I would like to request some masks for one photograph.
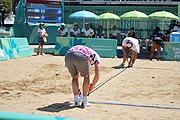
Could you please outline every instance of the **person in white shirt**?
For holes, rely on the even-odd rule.
[[[173,31],[174,32],[180,32],[180,21],[177,21],[177,25],[174,26]]]
[[[81,30],[81,34],[82,33],[84,37],[91,38],[93,36],[92,32],[93,34],[93,30],[90,28],[88,23],[85,23],[85,27]]]
[[[58,36],[61,37],[67,37],[68,33],[68,29],[66,27],[65,29],[65,24],[63,22],[58,29],[57,32],[58,32]]]
[[[123,40],[122,44],[123,56],[123,61],[120,66],[120,67],[124,67],[125,62],[128,61],[128,55],[131,50],[131,58],[128,64],[128,67],[132,67],[135,62],[137,57],[137,53],[141,52],[140,51],[139,41],[136,39],[132,37],[127,37]]]
[[[78,24],[76,23],[74,23],[74,27],[70,29],[70,36],[73,37],[79,37],[80,35],[80,29],[78,28]]]
[[[114,25],[111,31],[110,32],[110,38],[113,39],[119,39],[121,32],[122,31],[119,31],[115,25]]]
[[[43,55],[42,53],[43,49],[44,42],[47,42],[45,41],[48,36],[48,35],[44,27],[45,24],[44,23],[40,23],[39,25],[38,32],[38,45],[39,43],[37,55],[40,55],[38,54]]]

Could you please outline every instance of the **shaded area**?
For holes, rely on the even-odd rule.
[[[76,108],[74,106],[70,106],[73,104],[68,101],[67,101],[63,103],[56,103],[43,107],[38,108],[36,109],[40,111],[51,112],[58,112],[71,109]]]
[[[118,65],[119,66],[114,66],[111,68],[118,69],[124,69],[126,67],[122,66]]]

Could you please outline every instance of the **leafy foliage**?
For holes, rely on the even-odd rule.
[[[0,0],[0,4],[2,4],[3,5],[5,9],[5,13],[10,13],[12,10],[12,0]]]

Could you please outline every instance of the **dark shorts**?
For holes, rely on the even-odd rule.
[[[87,56],[86,56],[79,52],[73,51],[69,52],[65,55],[65,65],[68,69],[72,77],[74,77],[78,75],[78,72],[80,72],[81,76],[84,77],[89,74],[89,69],[88,60]]]
[[[163,41],[161,40],[154,40],[153,42],[157,44],[158,45],[162,46],[163,45]]]
[[[38,40],[38,44],[43,45],[44,45],[44,41],[42,37],[39,37]]]

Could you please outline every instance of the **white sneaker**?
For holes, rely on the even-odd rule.
[[[124,66],[125,68],[124,63],[122,63],[118,66],[121,68],[124,68]]]
[[[81,105],[83,107],[89,107],[91,104],[86,100],[87,101],[83,101]]]

